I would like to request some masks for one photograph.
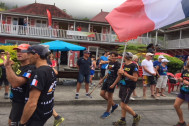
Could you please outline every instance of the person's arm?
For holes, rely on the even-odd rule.
[[[12,66],[12,61],[10,59],[10,55],[11,54],[7,53],[7,59],[4,59],[3,57],[4,63],[4,64],[6,71],[9,71],[7,72],[6,73],[7,79],[13,88],[19,87],[20,86],[26,83],[27,81],[27,79],[23,77],[17,76],[13,70],[11,64]]]
[[[105,61],[101,60],[100,64],[108,64],[109,62],[110,61]]]
[[[96,61],[93,61],[93,66],[95,70],[96,67]]]
[[[156,75],[155,74],[150,72],[146,67],[147,66],[142,66],[144,70],[145,71],[150,74],[152,75]]]
[[[183,82],[185,85],[189,85],[189,81],[185,80],[183,80]]]
[[[11,85],[13,88],[19,87],[20,86],[26,83],[27,83],[27,78],[19,76],[16,75],[11,66],[6,66],[5,68],[7,69],[5,70],[9,72],[6,72],[6,76],[8,81]]]
[[[31,88],[29,95],[29,99],[26,104],[24,108],[22,116],[20,122],[20,124],[26,124],[33,114],[37,107],[38,100],[40,96],[41,92],[41,91],[35,88]]]
[[[131,80],[136,82],[138,79],[138,73],[137,72],[133,72],[133,75],[131,75],[126,72],[124,72],[123,75],[124,76],[130,79]]]
[[[155,70],[159,78],[159,76],[160,76],[158,71],[160,67],[158,66],[157,65]]]
[[[115,81],[114,82],[109,88],[114,88],[121,79],[122,75],[121,77],[121,73],[120,75],[119,73]]]
[[[58,75],[58,71],[53,67],[52,68],[56,75]]]

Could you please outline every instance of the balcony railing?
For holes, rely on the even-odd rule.
[[[19,25],[1,24],[0,25],[0,34],[14,35],[19,36],[26,36],[31,38],[40,37],[49,39],[50,38],[66,40],[76,41],[86,41],[108,43],[118,43],[118,40],[117,35],[113,34],[92,33],[88,32],[77,31],[73,31],[60,29],[56,29],[45,27],[36,27]],[[131,43],[138,43],[149,44],[149,43],[154,41],[155,40],[150,38],[144,37],[138,37],[137,39],[129,41]]]

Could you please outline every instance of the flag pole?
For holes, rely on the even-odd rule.
[[[119,68],[122,68],[125,55],[127,44],[126,42],[125,45],[124,50],[122,56],[121,67]]]

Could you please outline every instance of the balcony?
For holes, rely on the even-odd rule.
[[[37,39],[56,40],[54,39],[59,40],[74,42],[79,42],[97,44],[105,44],[118,45],[122,45],[125,43],[122,43],[118,42],[117,35],[113,34],[91,33],[93,32],[91,32],[73,31],[60,29],[56,29],[45,27],[35,27],[29,26],[17,25],[1,24],[0,27],[0,36],[8,36],[13,37],[30,38]],[[139,43],[148,44],[154,41],[154,39],[145,37],[138,37],[137,39],[131,40],[130,39],[129,43]]]

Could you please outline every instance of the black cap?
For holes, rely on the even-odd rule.
[[[31,45],[33,46],[29,46],[29,48],[25,51],[24,52],[35,54],[36,53],[41,56],[47,56],[49,53],[48,47],[47,49],[45,46],[41,45]]]
[[[0,49],[0,53],[5,52],[3,49]]]
[[[82,53],[86,53],[90,54],[91,53],[87,50],[86,50]]]

